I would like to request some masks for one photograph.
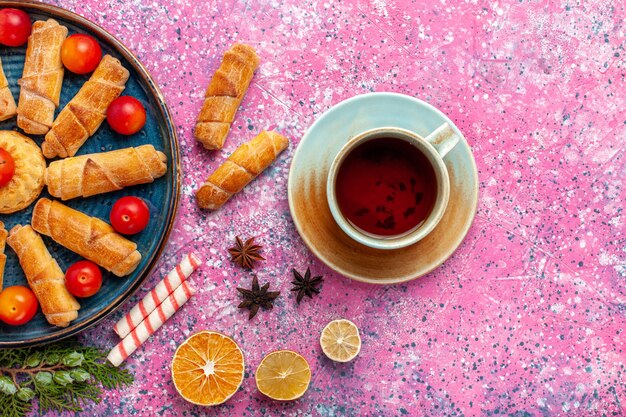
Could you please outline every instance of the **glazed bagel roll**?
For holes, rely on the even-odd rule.
[[[232,153],[226,161],[211,174],[196,194],[197,203],[202,208],[214,210],[219,208],[229,199],[238,192],[270,165],[283,150],[287,148],[289,142],[287,138],[273,131],[264,131],[248,142],[243,144]]]
[[[9,87],[8,81],[5,75],[2,65],[2,61],[0,59],[0,121],[3,121],[12,117],[16,115],[17,111],[16,103],[12,94]]]
[[[259,58],[254,49],[246,44],[235,44],[224,54],[221,64],[214,74],[205,93],[205,99],[197,120],[194,132],[195,137],[205,148],[213,150],[222,148],[236,113],[253,77],[255,71],[259,64]]]
[[[54,258],[50,254],[41,237],[29,226],[17,225],[11,229],[8,239],[8,243],[17,255],[21,266],[26,276],[29,286],[34,293],[48,322],[53,325],[61,327],[67,327],[71,321],[77,318],[80,305],[67,289],[65,285],[65,275]]]
[[[6,262],[6,258],[5,251],[6,241],[8,234],[6,230],[2,221],[0,221],[0,293],[3,289],[3,282],[4,270]]]
[[[20,87],[20,92],[17,109],[17,125],[28,134],[44,134],[48,132],[53,122],[55,109],[59,106],[59,101],[64,73],[64,69],[61,58],[61,46],[68,33],[68,29],[53,19],[33,22],[31,35],[29,36],[22,76],[18,83]]]
[[[104,55],[98,66],[89,79],[58,115],[54,121],[50,130],[46,135],[42,147],[43,154],[48,158],[74,156],[78,150],[97,130],[105,119],[107,109],[113,100],[117,98],[124,89],[130,74],[128,70],[122,66],[119,60],[109,55]]]
[[[52,162],[46,170],[45,179],[49,192],[52,196],[66,200],[78,197],[86,197],[118,190],[130,186],[152,182],[157,178],[161,177],[167,172],[167,158],[165,154],[157,150],[151,145],[144,145],[137,147],[67,158]]]
[[[70,250],[110,271],[114,274],[121,277],[132,273],[138,265],[141,259],[141,255],[137,250],[137,245],[118,234],[114,230],[109,224],[97,218],[89,216],[81,212],[68,207],[61,203],[42,198],[34,206],[32,217],[32,227],[37,231],[52,238],[56,242]]]

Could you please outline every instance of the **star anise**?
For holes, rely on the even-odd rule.
[[[253,267],[253,261],[266,260],[258,253],[262,246],[254,244],[254,237],[251,238],[245,241],[245,243],[241,240],[239,236],[236,236],[236,245],[228,250],[231,256],[232,261],[245,268],[252,269]]]
[[[293,268],[292,270],[295,280],[291,283],[295,286],[290,290],[298,292],[296,300],[298,305],[302,299],[305,295],[312,299],[314,294],[319,294],[320,291],[318,287],[323,281],[322,276],[311,277],[310,267],[308,268],[304,276],[303,276]]]
[[[259,307],[263,307],[263,309],[273,309],[273,301],[280,295],[280,291],[268,291],[270,284],[266,283],[260,288],[256,274],[253,278],[251,289],[237,288],[237,290],[244,296],[244,301],[239,304],[237,308],[245,308],[249,310],[249,320],[253,318],[257,314]]]

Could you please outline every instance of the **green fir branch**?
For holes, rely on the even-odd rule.
[[[132,384],[133,376],[128,370],[115,367],[106,362],[106,354],[97,348],[83,346],[74,341],[66,341],[35,348],[11,349],[0,350],[0,409],[5,417],[23,417],[31,410],[33,402],[37,398],[41,413],[52,410],[59,412],[66,411],[80,412],[86,404],[100,402],[103,389],[114,389]]]
[[[96,349],[90,349],[92,350],[82,352],[85,356],[85,363],[83,363],[82,367],[93,376],[106,389],[112,389],[132,384],[134,377],[127,369],[120,368],[116,368],[106,362],[106,354]],[[111,368],[115,369],[119,372],[110,372]]]
[[[0,410],[2,410],[2,415],[11,416],[25,416],[30,410],[33,404],[19,400],[16,396],[0,395]]]

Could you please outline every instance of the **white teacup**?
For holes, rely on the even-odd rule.
[[[385,127],[369,130],[361,133],[351,139],[344,145],[336,156],[331,166],[327,181],[327,198],[331,213],[337,223],[346,234],[356,241],[367,246],[380,249],[397,249],[411,245],[422,239],[436,227],[445,212],[449,200],[450,190],[449,175],[443,159],[448,152],[459,142],[460,138],[448,123],[444,123],[428,136],[424,138],[408,130],[394,127]],[[355,148],[366,142],[383,137],[399,139],[408,143],[416,148],[431,165],[436,183],[434,203],[427,217],[420,223],[412,229],[397,235],[379,235],[370,233],[356,226],[343,215],[337,200],[336,186],[339,169],[346,158]]]

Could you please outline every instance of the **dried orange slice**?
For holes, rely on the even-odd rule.
[[[321,346],[324,353],[329,359],[339,362],[346,362],[350,361],[356,357],[360,351],[361,345],[361,341],[358,327],[351,321],[344,319],[340,319],[332,321],[326,325],[321,334],[320,341]]]
[[[172,379],[179,394],[189,402],[200,405],[216,405],[221,404],[230,398],[240,387],[244,374],[244,360],[242,351],[232,339],[220,333],[211,331],[202,331],[191,336],[179,346],[174,355],[172,363]]]
[[[287,401],[296,399],[302,396],[308,388],[311,377],[311,371],[308,363],[305,358],[295,352],[287,350],[280,350],[268,354],[261,362],[257,369],[255,377],[258,390],[267,396],[275,400]]]

